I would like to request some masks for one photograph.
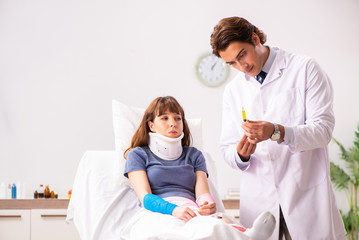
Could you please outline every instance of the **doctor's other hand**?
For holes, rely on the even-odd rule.
[[[244,134],[241,139],[238,143],[236,147],[237,152],[241,159],[241,160],[245,162],[249,160],[250,156],[250,155],[254,153],[256,148],[256,144],[250,143],[248,137]]]
[[[247,120],[247,121],[242,123],[242,127],[244,130],[249,142],[253,144],[255,144],[268,139],[271,137],[274,131],[274,126],[272,123],[264,121],[254,121]]]
[[[210,215],[215,213],[216,211],[216,203],[214,202],[210,202],[206,201],[198,207],[200,207],[200,209],[198,211],[199,214],[202,215]]]
[[[173,216],[182,220],[186,222],[193,218],[197,216],[195,212],[191,209],[187,207],[182,207],[178,206],[173,210],[172,214]]]

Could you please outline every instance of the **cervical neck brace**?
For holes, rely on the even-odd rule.
[[[175,160],[179,158],[181,156],[182,152],[182,144],[181,140],[184,136],[184,134],[177,138],[172,138],[166,137],[160,134],[149,132],[149,143],[148,145],[151,151],[157,156],[163,159],[168,160]]]

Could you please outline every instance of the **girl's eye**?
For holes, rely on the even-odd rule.
[[[169,118],[165,117],[161,117],[161,120],[167,120]]]
[[[177,117],[176,120],[181,121],[183,119],[181,117]]]

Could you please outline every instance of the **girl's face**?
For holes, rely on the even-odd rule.
[[[149,127],[152,132],[160,134],[167,137],[174,138],[180,137],[183,131],[183,123],[182,116],[179,114],[166,111],[162,115],[156,116],[154,120],[147,123]]]

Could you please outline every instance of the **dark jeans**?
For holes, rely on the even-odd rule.
[[[279,240],[282,240],[284,235],[285,238],[283,239],[288,240],[292,240],[292,239],[289,232],[284,218],[282,213],[281,206],[280,209],[280,215],[279,236]]]

